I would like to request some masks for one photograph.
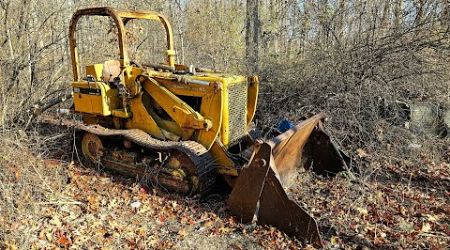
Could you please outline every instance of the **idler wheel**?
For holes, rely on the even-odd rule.
[[[101,140],[97,135],[90,133],[85,133],[82,138],[81,145],[82,153],[85,158],[91,163],[95,165],[99,165],[100,164],[104,149],[103,144]]]

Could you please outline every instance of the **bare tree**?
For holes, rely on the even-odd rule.
[[[259,58],[259,48],[260,34],[261,28],[260,28],[259,5],[259,0],[247,0],[246,13],[246,57],[247,65],[252,73],[258,72]]]

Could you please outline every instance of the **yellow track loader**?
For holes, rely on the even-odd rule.
[[[177,64],[171,25],[163,15],[153,12],[122,11],[107,7],[78,9],[70,21],[69,36],[73,75],[72,89],[73,111],[82,117],[81,121],[73,124],[82,132],[80,145],[83,157],[91,164],[104,166],[123,173],[136,175],[155,185],[170,191],[185,194],[204,194],[210,192],[216,183],[216,178],[222,178],[232,190],[227,202],[230,212],[244,223],[256,220],[258,224],[275,226],[289,235],[302,239],[319,248],[322,244],[316,222],[308,213],[288,197],[283,187],[301,165],[318,173],[335,173],[346,168],[345,159],[322,129],[323,113],[312,117],[270,140],[261,140],[250,137],[249,130],[256,111],[259,84],[258,77],[235,75]],[[81,76],[76,34],[78,20],[84,16],[103,16],[111,18],[117,27],[120,58],[85,66],[85,75]],[[153,20],[162,24],[166,33],[166,61],[162,63],[137,62],[128,57],[126,24],[133,19]]]

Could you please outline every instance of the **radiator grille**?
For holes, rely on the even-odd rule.
[[[246,134],[247,100],[247,92],[248,90],[246,81],[242,83],[235,84],[228,87],[228,96],[229,118],[229,140],[230,146],[236,142]]]

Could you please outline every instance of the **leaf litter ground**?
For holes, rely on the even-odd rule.
[[[2,248],[85,248],[174,249],[286,249],[311,248],[273,228],[242,224],[227,214],[222,196],[213,195],[204,200],[182,197],[142,185],[134,181],[108,172],[85,168],[76,163],[60,160],[67,158],[67,152],[62,151],[60,156],[45,157],[32,150],[26,150],[24,157],[16,158],[14,143],[2,149],[0,180],[3,187],[1,195],[2,201],[0,217]],[[294,186],[290,188],[289,195],[309,210],[317,220],[327,248],[364,249],[415,248],[444,249],[450,244],[450,207],[449,202],[450,188],[450,167],[448,163],[436,164],[431,162],[426,166],[390,165],[386,163],[371,163],[369,167],[372,171],[368,174],[354,178],[344,173],[332,179],[323,178],[301,170]]]

